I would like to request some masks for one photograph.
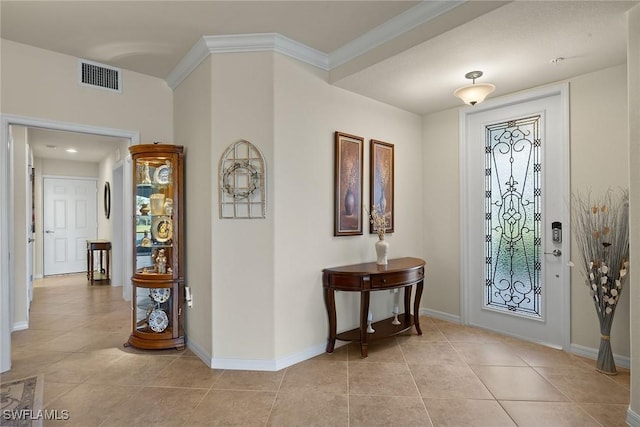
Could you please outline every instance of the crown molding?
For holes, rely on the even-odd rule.
[[[329,65],[330,69],[338,67],[371,50],[421,25],[426,23],[447,12],[465,3],[468,0],[450,0],[452,1],[421,2],[417,5],[394,17],[341,47],[333,51],[329,55]]]
[[[219,36],[205,36],[200,39],[169,75],[166,80],[169,86],[174,89],[205,59],[211,54],[225,53],[258,52],[266,51],[277,52],[329,72],[329,65],[328,55],[324,53],[277,33],[257,33],[255,34],[223,35]]]
[[[249,52],[274,51],[299,60],[329,72],[328,58],[327,54],[312,48],[278,33],[258,33],[256,34],[226,35],[218,36],[207,36],[203,37],[210,53],[226,53]]]
[[[422,2],[328,54],[315,49],[277,33],[266,33],[208,36],[202,37],[184,57],[166,79],[167,84],[174,89],[205,59],[211,54],[222,53],[256,52],[267,51],[277,52],[327,71],[344,64],[365,53],[465,3],[468,0],[452,0],[450,1]]]
[[[184,79],[194,70],[198,67],[203,60],[209,56],[209,52],[204,38],[201,38],[181,60],[178,64],[165,79],[169,87],[174,91]]]

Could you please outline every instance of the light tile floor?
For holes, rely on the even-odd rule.
[[[361,359],[358,346],[348,345],[277,372],[257,372],[210,369],[189,350],[142,351],[121,346],[129,337],[130,307],[122,298],[122,289],[105,286],[88,286],[84,275],[67,275],[36,281],[29,329],[12,333],[12,369],[0,376],[2,382],[43,373],[45,378],[44,403],[46,409],[67,410],[71,419],[64,422],[45,421],[44,425],[103,426],[202,426],[225,425],[252,426],[476,426],[624,426],[629,397],[629,371],[623,369],[614,377],[596,373],[593,361],[555,350],[476,329],[425,317],[421,318],[423,335],[407,334],[370,344],[368,358]]]

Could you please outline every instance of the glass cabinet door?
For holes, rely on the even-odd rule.
[[[136,159],[135,207],[136,223],[135,227],[136,243],[135,273],[142,274],[172,275],[173,255],[173,237],[174,223],[173,219],[174,175],[173,171],[175,167],[171,158],[155,157],[142,157]]]
[[[184,146],[154,143],[134,145],[128,148],[132,156],[133,194],[133,243],[132,306],[132,331],[126,345],[144,349],[184,348],[184,277],[182,269],[184,258],[183,241],[184,237],[182,220],[184,209],[183,182],[184,170]]]
[[[172,321],[172,315],[173,293],[171,287],[148,288],[142,287],[135,287],[135,300],[136,306],[135,315],[136,321],[135,328],[136,332],[143,333],[161,334],[166,333],[171,335]]]

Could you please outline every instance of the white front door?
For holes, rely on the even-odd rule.
[[[565,348],[569,345],[570,285],[569,268],[569,225],[568,90],[566,84],[526,94],[485,103],[461,111],[462,228],[463,250],[463,319],[465,323],[559,348]]]
[[[87,271],[86,241],[95,239],[97,235],[97,183],[96,179],[68,178],[44,178],[43,228],[44,232],[44,276]]]

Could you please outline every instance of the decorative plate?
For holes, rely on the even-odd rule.
[[[163,332],[167,327],[169,323],[168,317],[166,313],[162,310],[158,309],[154,309],[149,316],[148,323],[151,330],[155,332]]]
[[[172,222],[170,216],[157,216],[153,218],[151,230],[153,239],[158,242],[162,243],[166,242],[172,238]]]
[[[171,291],[170,288],[152,288],[150,294],[154,301],[161,303],[165,302],[169,299]]]
[[[170,172],[171,172],[169,165],[164,165],[157,167],[154,174],[154,179],[155,183],[160,185],[164,185],[168,184],[171,180]]]

